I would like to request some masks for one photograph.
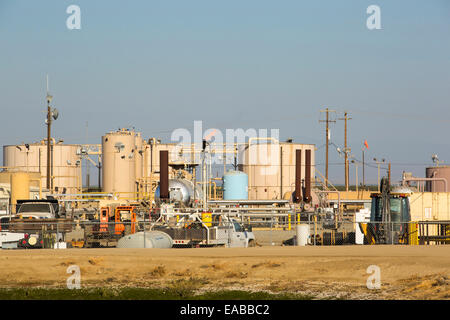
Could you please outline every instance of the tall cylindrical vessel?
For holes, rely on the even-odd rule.
[[[248,176],[246,173],[239,171],[228,171],[223,178],[223,196],[224,200],[248,200]]]
[[[135,143],[136,139],[134,131],[130,131],[125,129],[120,130],[115,132],[111,132],[102,137],[102,155],[103,159],[102,170],[102,179],[103,191],[109,193],[117,193],[120,198],[126,198],[131,199],[136,197],[136,150]]]
[[[25,200],[30,198],[30,175],[25,172],[15,172],[11,174],[10,182],[11,190],[11,197],[12,213],[16,213],[15,207],[16,209],[17,200]]]

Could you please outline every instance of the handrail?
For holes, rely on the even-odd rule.
[[[325,178],[317,168],[315,168],[315,172],[319,174],[319,175],[323,181],[323,183],[322,183],[325,188],[328,189],[327,184],[326,186],[327,181],[328,183],[334,190],[334,191],[338,191],[336,187],[327,179]]]

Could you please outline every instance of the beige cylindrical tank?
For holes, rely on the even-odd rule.
[[[103,159],[102,170],[102,183],[104,192],[113,193],[119,193],[120,198],[127,198],[131,199],[136,197],[136,154],[135,145],[136,139],[135,132],[125,129],[120,129],[119,131],[107,133],[106,135],[102,137],[102,155]]]
[[[159,173],[160,167],[160,160],[159,162],[160,151],[169,151],[169,163],[173,163],[176,157],[176,144],[164,144],[158,143],[154,140],[151,139],[145,151],[146,154],[144,158],[146,159],[146,170],[144,170],[147,174],[147,176],[150,176],[151,172]]]
[[[25,172],[15,172],[11,174],[10,182],[11,190],[11,197],[12,213],[16,213],[15,210],[15,205],[17,204],[17,200],[24,200],[29,199],[30,195],[30,175]]]
[[[314,145],[299,144],[293,143],[253,143],[249,145],[242,146],[239,152],[239,169],[249,175],[249,200],[262,200],[283,199],[286,193],[292,193],[295,189],[295,158],[297,149],[302,150],[302,180],[305,176],[305,150],[311,150],[311,178],[315,176],[314,166],[315,162],[315,150]]]
[[[426,178],[442,178],[446,179],[448,187],[449,189],[450,187],[450,166],[441,166],[437,167],[430,167],[426,168]],[[449,192],[450,190],[445,190],[445,183],[442,181],[429,181],[427,182],[426,183],[426,191],[431,192]]]
[[[65,193],[79,193],[82,179],[81,172],[81,165],[80,158],[78,154],[80,149],[80,145],[70,145],[53,142],[52,153],[53,164],[52,168],[53,186],[54,191],[58,193],[63,193],[65,188]],[[39,143],[3,146],[3,164],[7,169],[8,172],[31,172],[40,173],[42,186],[43,188],[47,188],[47,149],[46,140]]]

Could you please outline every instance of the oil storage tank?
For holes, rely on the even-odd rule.
[[[223,179],[223,200],[248,200],[248,175],[241,171],[229,171],[224,174]]]
[[[52,143],[50,163],[52,180],[51,181],[55,193],[65,193],[72,194],[81,192],[82,175],[81,168],[81,162],[79,154],[81,146],[73,144],[65,144],[61,141],[56,142],[53,138]],[[47,141],[43,140],[36,143],[3,146],[3,165],[7,172],[23,172],[32,173],[40,177],[42,187],[46,189],[47,171]]]
[[[445,187],[449,185],[450,181],[450,166],[437,166],[433,167],[426,167],[426,178],[435,178],[437,181],[426,181],[426,191],[431,192],[449,192],[450,190],[446,190]]]
[[[296,163],[296,151],[300,149],[303,155],[301,159],[301,177],[306,177],[306,165],[305,161],[306,150],[311,150],[310,163],[311,169],[310,176],[313,180],[315,176],[315,146],[311,144],[304,144],[289,142],[272,141],[272,143],[255,141],[249,141],[248,143],[240,146],[238,153],[239,162],[238,169],[248,174],[248,198],[251,200],[260,200],[283,199],[286,193],[291,194],[295,189]]]
[[[102,138],[102,155],[103,159],[102,170],[102,179],[103,191],[109,193],[116,193],[121,198],[126,198],[131,199],[136,197],[136,142],[136,133],[127,129],[119,129],[118,131],[106,133]]]

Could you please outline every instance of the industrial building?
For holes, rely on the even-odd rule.
[[[382,193],[372,194],[365,190],[359,192],[339,191],[321,175],[315,166],[315,145],[298,143],[291,140],[281,142],[272,138],[249,138],[245,143],[221,144],[212,143],[194,144],[163,143],[157,138],[144,138],[141,132],[123,128],[105,133],[99,145],[68,144],[50,139],[50,162],[47,168],[47,140],[36,143],[3,146],[3,170],[0,174],[0,212],[14,214],[17,206],[24,199],[42,199],[48,196],[55,198],[64,212],[80,221],[99,221],[104,223],[114,218],[114,237],[122,234],[123,222],[129,223],[130,230],[136,230],[136,222],[151,218],[152,212],[164,217],[166,223],[173,224],[175,219],[200,220],[206,227],[222,222],[213,219],[213,215],[227,217],[231,214],[263,227],[270,223],[270,228],[279,226],[290,231],[292,219],[297,224],[303,221],[313,222],[322,221],[321,241],[334,242],[340,223],[347,222],[344,234],[355,232],[354,218],[358,209],[373,207],[374,199],[381,199]],[[398,197],[409,204],[400,210],[409,221],[450,221],[450,197],[448,192],[448,180],[450,176],[450,167],[444,166],[426,167],[424,179],[404,172],[402,179],[402,191],[393,191],[392,197]],[[84,174],[89,187],[89,172],[83,172],[82,161],[92,163],[99,171],[99,191],[91,192],[82,185]],[[327,228],[335,230],[331,233],[334,240],[323,238]],[[99,232],[88,228],[85,233],[92,235]],[[432,228],[437,233],[442,229],[440,225]],[[213,176],[213,165],[219,175]],[[208,244],[212,238],[202,239]],[[108,229],[103,223],[102,232]],[[179,244],[187,239],[177,239]],[[319,232],[314,230],[315,240]]]

